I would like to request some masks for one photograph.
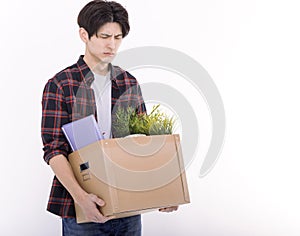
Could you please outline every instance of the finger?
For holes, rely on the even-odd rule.
[[[100,223],[104,223],[112,219],[117,218],[114,216],[106,217],[102,215],[101,216],[98,222]]]
[[[170,207],[165,208],[169,211],[176,211],[178,208],[178,206],[173,206],[171,207]]]
[[[159,211],[162,212],[166,212],[167,210],[167,208],[160,208]]]
[[[106,217],[105,217],[98,211],[91,219],[93,222],[98,223],[105,223],[106,221]]]
[[[93,201],[98,205],[102,207],[103,206],[105,205],[105,202],[101,199],[100,198],[93,194],[91,194],[92,200]]]
[[[172,207],[167,207],[159,209],[159,211],[164,212],[169,212],[176,211],[178,208],[178,206],[174,206]]]
[[[169,211],[170,209],[170,207],[167,207],[159,209],[160,211],[165,212]]]
[[[92,216],[92,220],[98,223],[104,223],[112,219],[116,218],[116,216],[111,216],[107,217],[102,214],[101,211],[98,210],[96,214],[95,214],[93,218]]]
[[[102,199],[98,198],[96,198],[96,201],[95,201],[97,205],[100,205],[98,206],[102,207],[106,204],[105,203]]]
[[[108,221],[116,218],[116,216],[108,216],[110,217],[105,217],[105,221]]]

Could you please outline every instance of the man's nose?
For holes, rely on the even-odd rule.
[[[109,38],[108,43],[108,47],[112,49],[115,49],[116,45],[116,41],[114,37],[110,37],[112,38]]]

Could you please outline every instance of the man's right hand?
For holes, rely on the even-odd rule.
[[[105,205],[104,201],[93,194],[89,194],[84,191],[80,186],[77,181],[75,177],[69,162],[68,163],[67,158],[62,155],[58,155],[50,159],[49,163],[54,172],[54,173],[59,180],[71,195],[75,202],[80,206],[88,221],[99,223],[104,223],[109,220],[115,217],[106,217],[102,215],[97,206],[101,207]]]
[[[86,194],[82,199],[77,202],[80,207],[82,210],[86,218],[86,220],[97,223],[104,223],[111,219],[116,218],[114,216],[108,217],[103,216],[97,206],[101,207],[105,205],[105,202],[101,199],[96,196],[97,195],[91,194]]]

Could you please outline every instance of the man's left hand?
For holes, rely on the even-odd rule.
[[[158,210],[161,212],[168,212],[177,211],[178,210],[178,206],[171,206],[173,207],[169,207],[161,208]]]

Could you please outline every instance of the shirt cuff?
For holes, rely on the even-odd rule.
[[[51,151],[47,153],[45,153],[44,158],[45,162],[49,165],[50,160],[54,157],[58,155],[62,155],[66,157],[66,159],[68,155],[67,151],[61,150],[55,150]]]

